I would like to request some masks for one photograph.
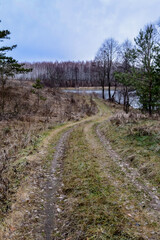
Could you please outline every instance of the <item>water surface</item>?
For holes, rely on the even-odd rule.
[[[67,92],[83,94],[90,94],[94,93],[98,95],[98,96],[102,98],[102,90],[98,89],[80,89],[77,88],[73,89],[65,89],[62,91]],[[130,92],[129,95],[129,100],[130,106],[132,106],[134,108],[139,108],[140,106],[138,97],[135,94],[135,92]],[[124,99],[122,94],[117,90],[115,94],[115,98],[116,101],[121,103],[122,105],[124,100]],[[104,91],[105,99],[108,99],[109,98],[108,91],[106,88]],[[111,90],[111,95],[113,95],[114,94],[114,90]]]

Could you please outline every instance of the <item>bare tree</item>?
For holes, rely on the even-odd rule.
[[[114,77],[113,73],[114,71],[115,65],[118,60],[119,52],[120,48],[118,42],[112,38],[108,38],[110,39],[106,39],[98,51],[96,55],[95,60],[98,70],[102,88],[102,96],[104,99],[104,87],[106,82],[107,82],[108,88],[108,94],[109,100],[112,100],[111,91],[111,85],[113,81]]]
[[[102,90],[102,98],[105,99],[104,90],[106,77],[107,73],[107,69],[106,54],[104,49],[103,46],[99,49],[99,50],[95,58],[95,63],[92,65],[95,66],[95,69],[97,73],[101,84]]]
[[[133,48],[132,44],[128,39],[124,41],[121,46],[121,55],[120,53],[121,59],[121,63],[118,69],[117,69],[119,72],[120,73],[118,79],[119,77],[119,82],[121,86],[121,92],[123,96],[123,107],[125,112],[127,113],[129,112],[130,102],[130,94],[129,92],[131,88],[131,82],[130,84],[132,72],[131,67],[132,69],[132,64],[130,60],[130,52]]]

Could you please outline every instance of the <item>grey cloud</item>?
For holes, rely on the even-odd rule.
[[[11,30],[12,34],[10,43],[17,43],[18,47],[14,52],[14,56],[20,60],[34,60],[56,60],[85,60],[94,58],[95,53],[105,38],[112,37],[119,41],[122,41],[128,38],[132,40],[138,33],[139,29],[143,27],[148,22],[156,21],[159,17],[160,7],[159,0],[146,1],[142,0],[87,0],[0,0],[0,14],[2,22],[1,27]]]

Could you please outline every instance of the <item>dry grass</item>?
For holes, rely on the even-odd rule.
[[[9,188],[12,192],[12,194],[8,195],[9,208],[0,226],[0,240],[9,239],[22,240],[20,239],[28,240],[43,239],[44,212],[43,213],[44,205],[44,190],[45,182],[47,178],[48,174],[48,169],[51,163],[55,149],[56,144],[63,131],[67,126],[60,125],[53,128],[55,129],[50,129],[42,134],[36,144],[34,150],[32,145],[28,146],[24,151],[20,152],[17,160],[10,164],[8,175],[10,182]]]
[[[64,185],[62,193],[65,197],[63,201],[59,202],[59,205],[63,212],[59,215],[60,221],[57,227],[58,231],[54,235],[54,239],[89,239],[111,239],[116,240],[143,239],[143,237],[137,237],[127,229],[128,227],[128,221],[122,210],[121,206],[119,206],[117,193],[114,190],[114,186],[105,178],[101,174],[97,157],[94,152],[84,137],[83,127],[74,131],[71,135],[67,152],[64,161],[64,166],[63,181]]]
[[[111,118],[109,123],[103,125],[102,130],[106,137],[109,139],[112,146],[120,155],[124,161],[127,161],[132,167],[136,168],[140,172],[142,176],[151,182],[154,186],[158,188],[160,183],[160,144],[159,146],[160,138],[160,126],[157,115],[156,118],[150,118],[146,115],[141,114],[137,113],[131,113],[127,115],[123,114],[116,115]]]
[[[97,111],[96,107],[93,101],[84,96],[82,97],[71,94],[66,94],[56,89],[43,88],[40,92],[40,100],[39,105],[36,93],[31,84],[25,83],[24,86],[18,82],[14,82],[6,86],[5,93],[5,109],[4,113],[0,112],[0,183],[0,218],[3,218],[3,216],[8,209],[9,188],[10,182],[8,176],[9,166],[15,162],[21,149],[25,149],[28,145],[32,145],[33,147],[31,151],[33,151],[37,143],[41,138],[41,134],[48,129],[56,125],[71,120],[76,121],[86,116],[89,116],[93,114]],[[0,97],[1,95],[1,89],[0,91]],[[0,102],[1,104],[1,97]]]
[[[56,172],[56,177],[63,180],[64,184],[57,195],[58,202],[56,202],[56,206],[61,210],[56,213],[56,226],[54,233],[54,239],[82,239],[99,239],[127,240],[132,239],[138,240],[147,239],[158,239],[156,233],[158,225],[148,213],[144,207],[143,196],[143,192],[137,192],[133,183],[129,182],[121,170],[110,157],[97,137],[95,132],[96,126],[94,125],[103,121],[111,115],[113,110],[105,105],[103,101],[96,100],[100,111],[97,115],[82,120],[78,122],[72,122],[60,125],[53,129],[48,125],[50,129],[42,134],[38,133],[38,137],[35,143],[25,148],[21,153],[21,157],[10,162],[9,177],[10,183],[10,187],[13,191],[12,200],[12,205],[8,204],[11,209],[6,215],[3,227],[1,224],[3,235],[2,239],[31,240],[37,239],[39,240],[44,239],[43,225],[45,221],[44,210],[44,188],[45,182],[48,178],[48,174],[57,142],[63,132],[69,127],[76,127],[68,140],[68,146],[64,158]],[[134,124],[130,122],[117,126],[110,123],[109,125],[105,122],[102,128],[106,136],[115,141],[115,131],[118,127],[117,133],[128,124],[129,126]],[[74,94],[70,99],[70,104],[77,105]],[[85,103],[92,107],[91,99],[88,98]],[[4,133],[10,135],[10,130],[6,129]],[[40,123],[43,127],[47,124]],[[137,123],[135,127],[139,127]]]

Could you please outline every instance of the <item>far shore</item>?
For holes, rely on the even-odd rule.
[[[100,87],[63,87],[59,88],[63,90],[64,89],[67,90],[65,89],[72,90],[102,90],[102,87],[98,86]],[[106,87],[104,87],[105,90],[109,90],[108,89],[107,85]],[[111,87],[111,90],[114,90],[114,87]]]

